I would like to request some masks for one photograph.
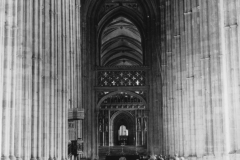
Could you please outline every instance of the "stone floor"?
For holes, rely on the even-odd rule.
[[[123,149],[123,154],[126,155],[135,155],[136,153],[136,148],[138,154],[147,154],[147,150],[143,147],[142,146],[138,146],[137,148],[135,146],[124,146]],[[107,155],[109,151],[109,147],[99,147],[99,160],[105,160],[106,153]],[[122,147],[120,146],[114,146],[110,148],[110,154],[113,155],[121,155],[122,153]]]

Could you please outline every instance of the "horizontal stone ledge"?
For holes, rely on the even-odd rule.
[[[182,35],[179,34],[178,35],[174,35],[174,38],[178,38]]]
[[[200,60],[208,60],[212,57],[209,56],[205,56],[207,57],[201,57]]]
[[[225,28],[231,28],[238,27],[238,23],[233,23],[235,24],[230,24],[225,26]]]
[[[131,110],[129,111],[140,110],[146,110],[146,108],[101,108],[98,110],[109,110],[113,111],[111,110],[118,111],[119,110],[120,111]]]
[[[114,67],[100,66],[96,66],[95,69],[97,71],[122,71],[124,70],[131,71],[140,70],[138,71],[144,70],[148,70],[151,68],[148,66],[124,66]]]
[[[82,108],[69,108],[68,111],[68,120],[83,120],[84,118],[84,109]]]
[[[145,90],[149,90],[149,87],[151,86],[123,86],[109,87],[103,87],[95,86],[94,89],[96,90],[100,90],[105,91],[103,90],[108,91],[125,91],[127,90],[130,91],[128,90],[132,91]]]
[[[240,150],[238,149],[239,150],[234,150],[228,153],[231,154],[240,154]]]
[[[130,111],[140,111],[138,110],[144,111],[147,115],[150,111],[150,109],[148,108],[140,109],[142,108],[138,109],[140,108],[136,109],[128,109],[124,108],[112,109],[104,109],[98,108],[98,109],[94,111],[96,112],[94,113],[99,114],[100,111],[107,111],[105,110],[112,111],[127,111],[125,110]]]
[[[198,12],[200,10],[200,6],[197,6],[192,8],[192,12]]]
[[[194,75],[189,76],[185,78],[187,79],[193,79],[194,77]]]
[[[189,12],[185,12],[184,15],[188,15],[192,14],[192,11],[187,11]]]

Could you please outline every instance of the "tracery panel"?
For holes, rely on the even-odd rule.
[[[115,86],[113,87],[120,86],[145,86],[146,84],[146,80],[145,75],[146,75],[145,71],[102,71],[98,72],[98,86],[106,87],[110,87]]]

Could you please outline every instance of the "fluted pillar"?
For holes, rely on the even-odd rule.
[[[63,55],[62,53],[63,61],[62,67],[63,65],[63,97],[62,114],[62,134],[62,157],[60,157],[61,160],[65,160],[66,158],[66,151],[65,146],[67,146],[66,139],[66,127],[67,123],[66,116],[66,112],[68,111],[69,103],[68,95],[67,84],[68,79],[67,78],[67,62],[66,55],[68,54],[66,50],[66,45],[67,41],[66,40],[67,38],[66,29],[65,29],[67,25],[66,16],[67,16],[66,13],[67,8],[66,7],[62,7],[62,18],[63,16],[62,26],[63,30],[62,31],[62,38],[63,42],[62,45],[62,49]],[[67,6],[67,2],[65,1],[63,1],[63,6]]]
[[[212,1],[208,1],[209,12],[208,17],[209,15],[209,44],[210,60],[209,58],[210,64],[210,73],[211,77],[210,80],[211,98],[211,102],[212,114],[211,114],[213,121],[212,131],[213,137],[213,152],[216,158],[222,156],[223,151],[224,147],[221,144],[223,143],[223,139],[220,138],[223,136],[223,127],[222,123],[223,119],[222,120],[223,114],[222,109],[222,82],[221,75],[222,65],[220,60],[220,56],[222,55],[220,48],[220,35],[219,22],[220,18],[219,13],[219,5],[217,8],[216,6],[219,2],[219,0],[214,0]]]
[[[24,37],[23,58],[23,66],[24,70],[23,77],[23,104],[24,108],[23,113],[23,159],[25,160],[29,160],[31,157],[31,140],[32,136],[31,134],[31,130],[32,120],[31,122],[32,99],[30,98],[32,94],[32,69],[31,71],[32,65],[32,25],[33,17],[32,19],[33,14],[32,1],[25,1],[24,4]]]
[[[57,42],[57,53],[58,51],[57,60],[57,68],[58,76],[57,74],[58,84],[58,92],[57,117],[58,117],[57,124],[57,135],[58,133],[57,142],[57,152],[56,156],[57,160],[61,160],[62,156],[62,117],[63,96],[63,91],[62,80],[63,68],[62,63],[63,59],[62,46],[62,42],[63,38],[62,33],[62,17],[61,13],[62,13],[63,0],[59,0],[61,1],[57,1],[57,7],[58,5],[57,12],[58,12],[57,17],[58,17],[57,24],[58,27],[57,28],[58,35]]]
[[[1,133],[2,139],[2,159],[10,159],[8,158],[14,159],[14,130],[15,110],[15,103],[14,105],[15,99],[15,95],[14,91],[15,87],[15,82],[14,80],[15,76],[14,72],[15,74],[16,48],[16,40],[15,42],[16,32],[16,11],[17,4],[15,1],[11,1],[5,3],[5,16],[8,17],[5,21],[4,27],[4,33],[5,31],[4,37],[3,56],[4,54],[3,65],[4,65],[3,70],[3,87],[2,85],[3,93],[2,103],[1,106],[3,107],[1,112],[2,116],[2,135]]]
[[[0,3],[0,88],[3,88],[3,81],[4,73],[3,75],[4,65],[4,31],[5,23],[4,25],[5,21],[5,0],[1,0]],[[2,125],[3,127],[2,122],[2,116],[3,118],[2,109],[4,108],[0,107],[0,133],[2,133],[2,128],[3,130]],[[2,103],[3,99],[3,91],[0,91],[0,103]],[[0,155],[2,155],[2,145],[0,145]],[[0,144],[2,144],[2,136],[0,136]]]
[[[15,93],[16,86],[16,82],[15,80],[17,76],[16,75],[17,67],[16,63],[17,57],[17,1],[13,1],[12,4],[13,11],[12,12],[12,35],[13,39],[11,49],[12,47],[12,64],[11,68],[12,72],[12,79],[11,86],[12,84],[11,99],[11,107],[10,111],[11,115],[10,120],[11,120],[10,125],[10,159],[12,160],[16,160],[14,147],[15,145],[15,126],[16,110],[16,91]]]
[[[23,8],[24,4],[23,0],[19,0],[17,5],[18,10],[17,14],[18,16],[17,21],[18,31],[17,35],[18,39],[17,44],[17,49],[16,68],[16,77],[15,79],[16,83],[15,94],[16,99],[15,104],[15,123],[14,125],[15,129],[15,133],[14,140],[15,138],[14,147],[14,154],[17,160],[21,160],[23,158],[22,155],[23,151],[22,146],[23,139],[22,141],[23,133],[23,107],[22,96],[24,92],[23,85],[23,59],[24,36],[23,34],[24,34],[23,30],[24,24],[23,17],[24,19],[24,12]]]
[[[55,70],[54,71],[54,100],[55,104],[54,109],[54,135],[58,135],[58,128],[57,130],[58,124],[58,111],[59,105],[58,107],[59,102],[58,101],[59,91],[60,91],[58,87],[58,78],[59,80],[58,73],[58,53],[59,55],[58,48],[58,37],[59,39],[58,30],[58,14],[61,12],[58,12],[58,8],[59,1],[56,1],[54,0],[53,6],[54,4],[54,12],[53,10],[54,19],[53,17],[54,23],[53,29],[54,37],[53,41],[54,43],[54,66]],[[53,159],[57,159],[58,157],[58,137],[56,136],[54,136],[54,155]]]
[[[55,2],[54,0],[50,0],[50,8],[49,12],[50,16],[50,61],[51,67],[50,65],[51,70],[50,75],[50,89],[51,87],[50,96],[50,100],[49,121],[50,121],[49,128],[49,160],[53,160],[55,155],[54,152],[56,146],[55,145],[55,125],[54,121],[55,111],[56,102],[55,98],[56,92],[55,86],[56,68],[56,64],[55,60],[56,56],[55,49],[55,27],[56,15],[55,6]]]
[[[231,159],[233,158],[238,159],[239,157],[238,155],[240,143],[239,132],[240,125],[237,122],[240,120],[238,115],[240,111],[238,106],[239,106],[239,74],[239,44],[240,32],[239,25],[240,21],[239,14],[239,9],[240,5],[239,1],[233,0],[227,2],[220,0],[220,15],[222,16],[221,21],[221,44],[222,54],[220,58],[223,65],[222,80],[223,78],[223,93],[224,121],[225,142],[226,147],[225,148],[225,152],[227,155],[227,158]]]
[[[194,0],[180,1],[165,1],[165,4],[160,6],[161,15],[167,15],[161,18],[166,18],[161,27],[163,31],[161,35],[161,43],[165,44],[167,51],[162,51],[162,60],[166,62],[166,66],[162,65],[163,74],[166,82],[163,81],[163,112],[164,140],[165,143],[164,148],[166,154],[172,154],[177,153],[193,158],[207,156],[213,158],[221,157],[219,153],[223,153],[223,147],[219,144],[223,142],[221,138],[223,135],[223,124],[221,123],[223,114],[222,101],[221,99],[222,95],[221,88],[222,90],[221,68],[222,62],[220,61],[221,53],[219,39],[219,16],[221,11],[219,11],[218,1],[198,1]],[[233,76],[229,75],[229,77],[232,81],[231,85],[237,86],[237,80],[232,77],[238,77],[236,71]],[[232,53],[238,53],[235,42],[232,39],[231,44]],[[237,2],[233,0],[225,5],[237,6]],[[239,33],[232,30],[230,38],[234,38]],[[234,12],[234,7],[230,7],[228,12],[223,12],[229,14]],[[232,61],[236,64],[231,63],[232,67],[237,65],[238,61]],[[238,94],[237,88],[232,93]],[[231,55],[237,59],[237,55]],[[165,57],[165,52],[167,53],[168,57]],[[170,19],[174,17],[173,21]]]
[[[33,2],[33,15],[34,19],[33,24],[33,45],[32,62],[33,66],[32,85],[32,101],[33,99],[32,106],[32,125],[31,130],[32,134],[31,147],[31,159],[34,160],[37,158],[37,148],[38,130],[38,117],[39,101],[39,79],[41,78],[39,75],[39,66],[41,62],[40,62],[38,46],[40,44],[39,41],[39,33],[38,35],[39,25],[40,25],[38,15],[39,17],[40,6],[38,2]]]
[[[0,111],[0,132],[2,133],[0,137],[0,153],[2,159],[24,159],[28,160],[33,159],[67,159],[67,116],[68,98],[67,93],[73,90],[72,94],[76,94],[77,84],[81,84],[81,79],[73,78],[78,76],[76,67],[81,60],[81,52],[78,53],[79,58],[76,62],[76,49],[80,51],[81,47],[76,45],[76,37],[80,38],[80,23],[74,24],[76,16],[71,16],[71,24],[64,17],[68,16],[65,11],[67,12],[71,6],[71,14],[80,16],[80,12],[75,7],[77,1],[73,0],[71,2],[64,0],[59,1],[53,0],[49,1],[43,0],[36,1],[10,0],[9,1],[1,0],[0,3],[1,10],[0,11],[0,49],[0,86],[2,89],[0,92],[0,100],[1,104]],[[71,50],[75,52],[70,62],[66,60],[66,44],[71,45]],[[67,77],[67,66],[72,66],[69,69],[70,77]],[[72,96],[75,106],[77,101],[77,96]],[[67,82],[72,85],[71,88],[67,88]],[[65,25],[72,29],[67,32]],[[63,37],[69,37],[71,33],[71,40]],[[78,89],[79,93],[81,93],[81,88]]]

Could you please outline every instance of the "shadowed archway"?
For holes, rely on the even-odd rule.
[[[125,111],[120,111],[116,113],[117,114],[113,116],[110,123],[113,130],[112,131],[112,139],[113,145],[121,145],[119,140],[118,137],[118,131],[120,127],[120,126],[125,125],[128,130],[128,137],[126,143],[126,145],[134,145],[135,139],[135,133],[136,129],[135,128],[135,124],[134,117],[129,113]]]

